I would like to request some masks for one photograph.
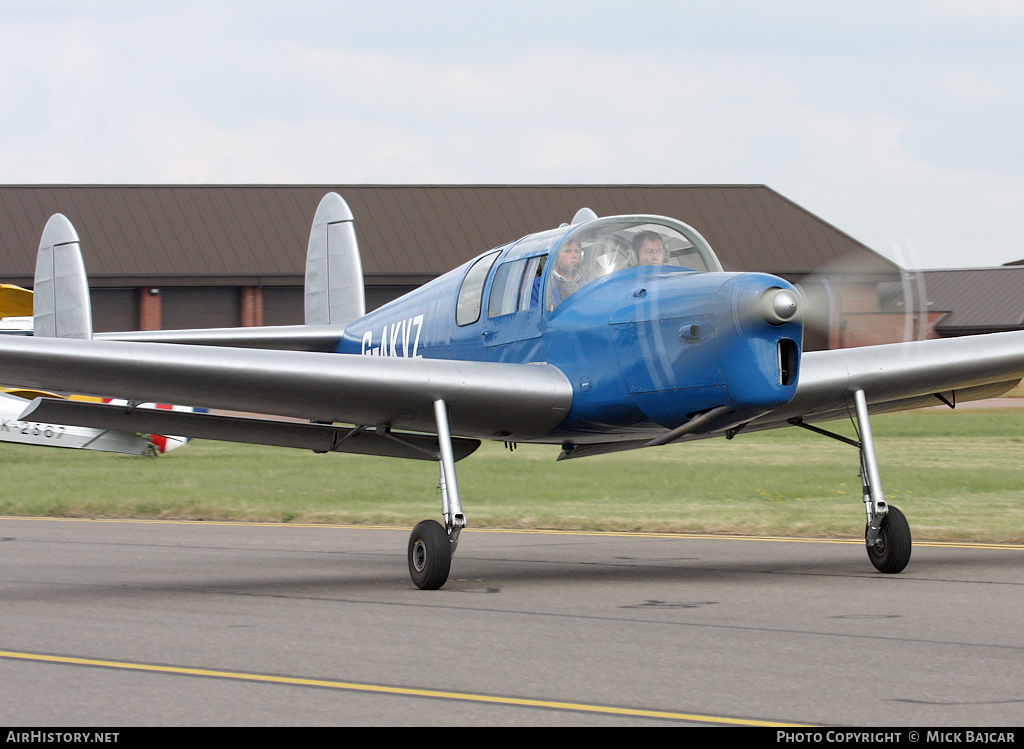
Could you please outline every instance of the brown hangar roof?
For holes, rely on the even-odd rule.
[[[1024,266],[1008,265],[994,268],[930,271],[923,272],[924,290],[930,310],[950,312],[936,326],[937,330],[947,333],[961,333],[1024,328]]]
[[[366,185],[184,186],[0,186],[0,280],[31,284],[40,233],[50,215],[60,211],[72,221],[80,235],[86,267],[93,285],[202,284],[301,284],[310,224],[318,202],[327,191],[339,192],[353,210],[365,274],[369,283],[417,283],[440,274],[486,250],[522,236],[569,222],[580,207],[587,206],[600,215],[641,213],[671,216],[690,224],[706,237],[727,270],[761,270],[794,276],[827,266],[832,270],[888,274],[897,270],[891,262],[767,187],[756,185],[693,186],[677,185],[454,185],[432,186]]]

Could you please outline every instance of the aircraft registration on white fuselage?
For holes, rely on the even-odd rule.
[[[430,590],[444,586],[465,518],[454,465],[485,440],[557,444],[561,459],[797,425],[852,444],[859,450],[868,557],[881,573],[899,573],[910,561],[912,540],[907,520],[883,495],[869,414],[988,397],[1007,391],[1024,377],[1024,331],[816,352],[802,351],[805,300],[791,283],[770,274],[726,272],[698,230],[672,218],[643,215],[600,217],[584,208],[568,223],[494,248],[387,305],[365,315],[361,269],[352,214],[340,196],[324,197],[314,216],[306,268],[306,325],[107,334],[90,339],[0,338],[0,376],[26,386],[117,393],[133,402],[159,401],[301,419],[302,423],[37,399],[23,418],[116,429],[438,461],[443,523],[427,519],[415,527],[408,542],[409,571],[416,586]],[[46,226],[40,248],[74,245],[80,240],[68,221],[58,214]],[[860,439],[850,440],[816,426],[817,422],[849,417],[856,420]]]
[[[156,456],[185,445],[188,438],[174,436],[123,432],[93,427],[23,421],[20,417],[35,397],[60,398],[68,397],[101,402],[119,402],[108,398],[67,396],[54,393],[6,387],[0,389],[0,441],[22,444],[73,449],[84,449],[144,456]],[[33,291],[9,284],[0,284],[0,335],[34,335],[36,320],[33,315],[34,301]],[[62,270],[70,274],[62,280],[62,287],[72,282],[87,287],[80,255],[75,262],[66,263]],[[91,332],[91,315],[87,307],[76,310],[66,309],[65,315],[81,320],[87,320],[86,324]],[[36,286],[54,288],[46,277],[53,267],[51,262],[50,268],[37,268]],[[144,404],[145,407],[174,408],[166,405]],[[73,255],[78,255],[78,247],[69,248]]]

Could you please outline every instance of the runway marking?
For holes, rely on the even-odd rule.
[[[466,528],[461,532],[472,534],[498,533],[505,534],[550,535],[566,535],[599,537],[656,538],[715,540],[757,541],[788,543],[815,543],[853,545],[863,546],[863,539],[826,538],[809,538],[778,536],[751,536],[745,535],[667,532],[560,530],[548,529],[516,529]],[[95,523],[158,524],[287,528],[307,528],[364,530],[411,531],[411,527],[393,526],[308,523],[271,523],[263,522],[151,519],[45,517],[20,516],[0,516],[0,520],[16,520]],[[973,542],[953,542],[913,540],[914,547],[1008,550],[1024,550],[1024,544]]]
[[[793,728],[806,725],[746,719],[610,706],[593,704],[519,698],[424,689],[419,689],[306,678],[170,666],[7,651],[0,651],[0,658],[70,665],[223,679],[381,694],[450,700],[511,706],[604,714],[625,717],[637,717],[738,726]]]

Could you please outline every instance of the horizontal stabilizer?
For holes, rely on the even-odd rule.
[[[433,435],[399,432],[381,432],[371,429],[342,426],[142,408],[127,410],[125,406],[44,398],[36,398],[22,416],[23,420],[59,422],[65,424],[131,432],[181,435],[195,438],[310,449],[315,452],[337,452],[427,460],[438,460],[437,438]],[[455,461],[466,457],[479,447],[481,441],[454,437],[452,441]]]
[[[99,333],[94,336],[98,340],[128,341],[154,343],[173,343],[199,345],[282,350],[330,352],[335,350],[342,338],[344,325],[295,325],[291,326],[267,326],[145,331]]]

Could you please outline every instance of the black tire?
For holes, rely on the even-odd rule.
[[[409,570],[412,580],[417,587],[424,590],[435,590],[443,587],[449,575],[452,557],[451,544],[447,532],[436,520],[426,520],[419,523],[413,530],[410,536],[408,548],[408,560]]]
[[[895,574],[904,570],[910,561],[912,546],[911,532],[907,521],[903,513],[897,508],[890,505],[886,516],[882,521],[877,542],[874,546],[868,546],[867,551],[870,560],[878,571],[888,574]]]

